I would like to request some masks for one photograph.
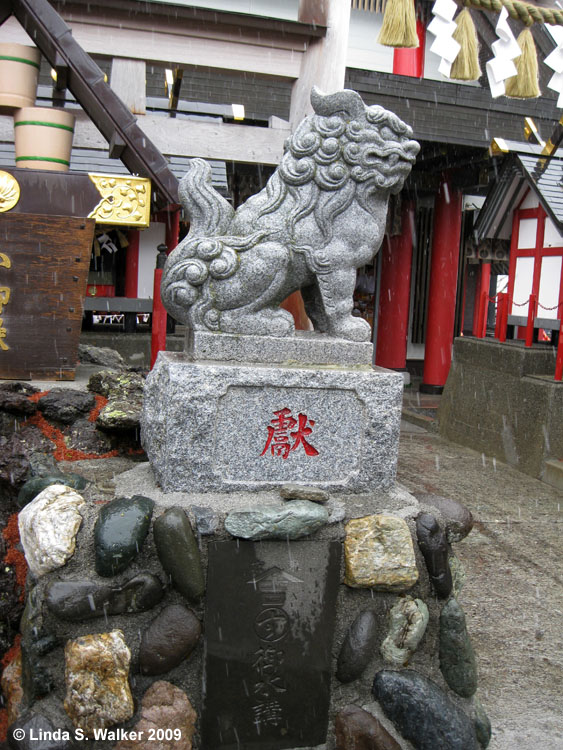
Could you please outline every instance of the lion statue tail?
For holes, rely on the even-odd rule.
[[[220,313],[214,308],[207,280],[223,280],[235,274],[239,265],[238,253],[253,247],[269,233],[264,230],[254,232],[242,238],[231,236],[229,232],[235,209],[212,187],[212,173],[209,164],[202,159],[193,159],[189,162],[188,171],[179,184],[179,197],[190,223],[190,232],[169,256],[164,267],[161,285],[161,298],[168,312],[177,320],[195,329],[204,328],[215,330],[219,329]]]
[[[187,172],[181,180],[179,186],[179,198],[190,224],[189,238],[206,236],[207,237],[226,234],[234,215],[234,208],[212,187],[212,171],[210,165],[204,159],[196,158],[189,161]]]
[[[197,158],[189,161],[186,173],[179,183],[179,198],[190,224],[190,231],[169,256],[164,267],[161,285],[161,298],[168,312],[178,321],[193,326],[192,307],[201,296],[202,286],[209,274],[209,267],[221,254],[222,246],[211,238],[216,236],[226,234],[234,214],[234,208],[212,187],[212,171],[210,165],[202,159]],[[225,265],[215,262],[215,266]]]

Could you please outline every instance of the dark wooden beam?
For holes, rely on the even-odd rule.
[[[153,18],[157,21],[161,19],[171,20],[174,24],[185,24],[191,21],[202,22],[211,27],[227,26],[258,30],[281,35],[294,35],[308,37],[321,37],[326,35],[326,23],[309,22],[301,18],[297,21],[270,18],[251,14],[214,10],[190,6],[171,5],[148,2],[138,2],[138,0],[111,0],[111,4],[105,0],[53,0],[53,5],[62,13],[72,13],[73,9],[87,10],[92,12],[101,11],[105,13],[111,12],[114,16],[125,13],[129,18],[134,16]],[[312,5],[324,3],[324,0],[306,0]]]
[[[99,203],[102,196],[88,174],[73,172],[53,172],[46,170],[37,170],[7,167],[3,167],[4,171],[14,176],[20,187],[20,198],[14,207],[10,209],[10,213],[18,213],[43,215],[84,217],[89,215]]]
[[[103,72],[75,40],[69,28],[47,0],[13,0],[13,11],[20,23],[52,66],[60,65],[68,68],[68,87],[89,117],[109,143],[117,135],[126,145],[121,154],[121,159],[130,172],[150,178],[153,183],[153,193],[158,209],[177,202],[178,180],[170,170],[166,159],[138,126],[135,118],[105,81]]]
[[[117,132],[114,132],[110,140],[109,145],[109,158],[114,159],[121,159],[123,153],[127,145],[126,143]]]
[[[57,51],[55,58],[55,65],[53,66],[56,73],[55,89],[58,91],[63,91],[68,88],[69,70],[69,66],[60,53]]]
[[[0,0],[0,25],[4,23],[13,13],[11,0]]]
[[[298,20],[303,23],[310,24],[317,26],[327,26],[328,8],[328,0],[299,0]]]

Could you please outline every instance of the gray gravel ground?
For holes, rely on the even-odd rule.
[[[489,750],[563,750],[563,495],[560,491],[470,449],[454,444],[420,428],[403,423],[401,435],[398,480],[411,491],[425,491],[452,497],[469,507],[476,520],[473,532],[454,549],[466,568],[467,580],[459,599],[466,613],[468,629],[479,661],[479,695],[494,727]]]

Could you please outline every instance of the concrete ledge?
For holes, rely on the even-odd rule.
[[[331,337],[320,333],[305,331],[297,331],[294,336],[282,337],[217,333],[188,330],[186,337],[186,350],[192,360],[199,361],[220,361],[240,363],[259,363],[282,364],[297,363],[307,365],[341,365],[346,366],[371,365],[373,360],[373,346],[371,342],[357,342]]]
[[[544,482],[558,489],[563,491],[563,461],[559,460],[549,460],[545,462],[545,470],[542,478]]]
[[[499,459],[536,478],[543,479],[546,462],[563,455],[563,383],[554,381],[555,358],[553,348],[540,346],[527,349],[515,344],[502,344],[484,339],[459,338],[454,341],[454,357],[438,411],[440,434],[448,439]]]

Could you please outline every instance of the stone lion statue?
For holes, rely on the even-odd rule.
[[[359,95],[350,89],[326,96],[313,87],[311,100],[315,114],[304,119],[286,142],[282,161],[264,188],[236,210],[211,187],[211,167],[202,159],[192,159],[178,191],[191,225],[189,234],[168,257],[163,273],[161,295],[168,312],[193,329],[242,334],[285,336],[294,333],[293,317],[278,305],[291,293],[300,288],[306,309],[316,331],[355,341],[370,340],[369,323],[351,315],[357,268],[371,262],[383,239],[389,194],[400,192],[420,147],[412,138],[412,130],[394,114],[378,106],[366,107]]]

